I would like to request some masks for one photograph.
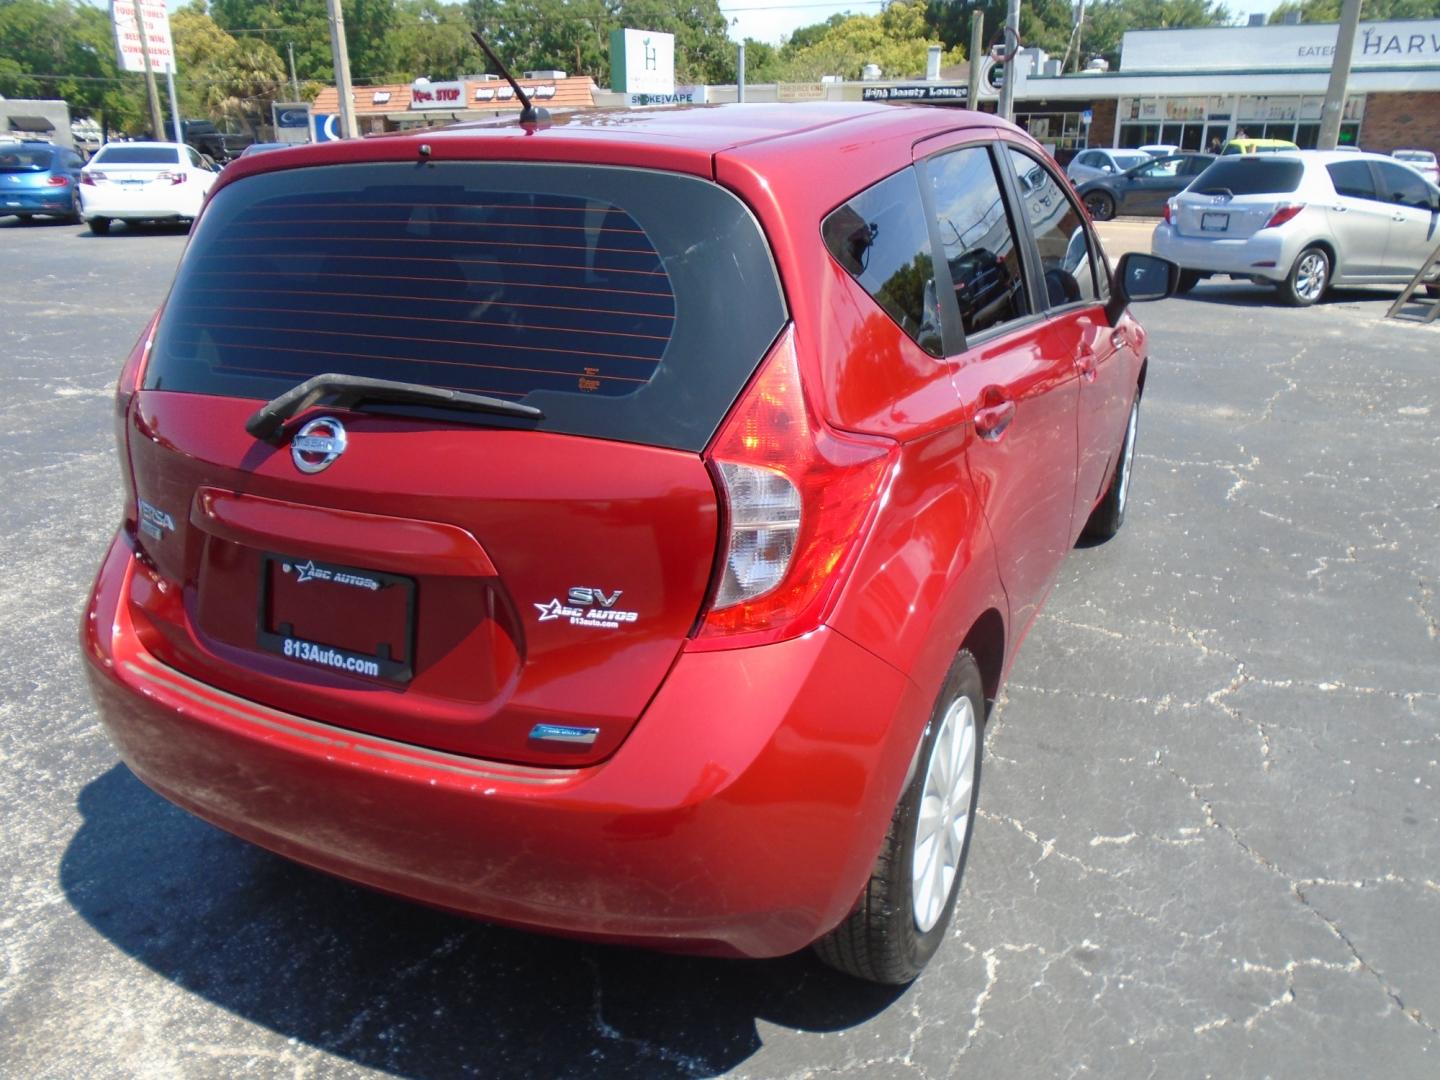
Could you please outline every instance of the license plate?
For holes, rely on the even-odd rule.
[[[395,682],[408,682],[413,674],[415,583],[412,578],[298,557],[268,553],[263,556],[260,592],[258,643],[261,648],[307,665],[334,673]]]
[[[1201,228],[1207,231],[1224,231],[1228,229],[1229,219],[1229,213],[1209,212],[1202,213]]]

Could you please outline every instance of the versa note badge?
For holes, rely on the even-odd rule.
[[[321,417],[310,421],[303,425],[291,441],[292,460],[299,471],[308,474],[318,473],[332,464],[347,448],[347,435],[342,423],[331,417]]]

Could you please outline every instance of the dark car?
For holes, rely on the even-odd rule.
[[[552,125],[461,126],[248,155],[215,181],[165,304],[124,365],[117,390],[125,510],[84,617],[85,664],[105,723],[136,776],[189,811],[307,865],[442,908],[574,937],[731,956],[776,957],[813,943],[830,964],[882,983],[912,979],[947,936],[969,849],[987,712],[1076,538],[1113,536],[1125,517],[1149,343],[1127,302],[1168,295],[1179,269],[1134,251],[1111,274],[1079,201],[1040,144],[1009,123],[974,112],[960,131],[942,110],[850,102],[574,114]]]
[[[36,215],[59,217],[72,222],[80,221],[78,190],[79,173],[83,163],[79,155],[70,150],[42,142],[0,142],[0,214],[14,214],[24,223]]]
[[[1188,186],[1214,159],[1214,155],[1202,153],[1182,153],[1160,157],[1117,175],[1100,177],[1085,182],[1077,188],[1093,220],[1108,220],[1119,214],[1147,216],[1160,216],[1168,199]]]
[[[254,141],[251,136],[221,132],[212,121],[205,120],[182,120],[185,142],[217,163],[223,164],[241,155]]]

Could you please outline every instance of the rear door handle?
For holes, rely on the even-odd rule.
[[[1012,422],[1016,411],[1015,403],[1009,399],[978,409],[974,417],[975,430],[978,436],[989,441],[995,441],[1001,438]]]

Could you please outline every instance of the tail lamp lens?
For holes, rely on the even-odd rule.
[[[96,186],[98,182],[106,179],[105,173],[98,171],[93,171],[85,171],[81,173],[80,184],[88,186]]]
[[[891,440],[833,433],[811,414],[802,391],[792,327],[786,329],[717,437],[708,455],[727,514],[727,532],[722,538],[720,570],[712,602],[691,648],[729,648],[787,639],[813,630],[825,619],[850,557],[879,504],[897,447]]]
[[[56,187],[63,186],[68,186],[70,182],[69,177],[64,175],[52,175],[47,178],[47,185]]]
[[[1301,203],[1294,204],[1284,204],[1278,207],[1263,227],[1267,228],[1282,225],[1294,218],[1305,208],[1305,204]]]
[[[1163,221],[1167,224],[1173,224],[1173,215],[1174,209],[1173,202],[1167,200],[1163,209]]]
[[[167,181],[174,185],[178,185],[184,183],[187,178],[187,174],[183,171],[176,172],[162,171],[155,178],[160,181]]]

